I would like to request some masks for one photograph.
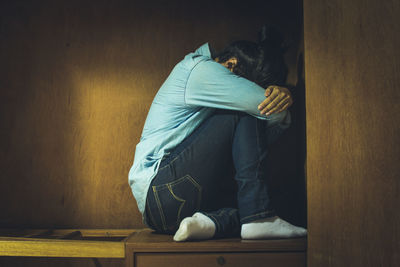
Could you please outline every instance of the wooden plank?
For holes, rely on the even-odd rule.
[[[80,229],[79,231],[81,232],[82,236],[87,237],[95,236],[114,237],[126,237],[133,233],[134,232],[139,231],[139,229]]]
[[[147,252],[152,251],[157,252],[180,251],[178,252],[191,251],[203,252],[212,251],[259,251],[278,251],[282,252],[287,251],[306,251],[307,239],[305,238],[266,240],[242,240],[238,238],[222,239],[188,242],[177,242],[173,241],[172,236],[168,235],[153,234],[150,229],[144,229],[129,237],[126,243],[127,248],[136,251],[134,252],[145,251]]]
[[[22,256],[45,257],[72,257],[95,258],[125,258],[125,244],[122,242],[105,242],[74,240],[41,239],[30,238],[0,237],[0,256]]]
[[[64,235],[69,233],[70,232],[74,231],[78,231],[81,233],[82,237],[125,237],[129,236],[129,235],[134,232],[139,230],[136,229],[56,229],[52,232],[56,235]]]
[[[232,267],[239,267],[243,266],[250,267],[266,266],[267,261],[270,267],[306,267],[305,253],[301,253],[297,252],[298,253],[137,253],[135,256],[135,267],[159,266],[172,267],[178,266],[181,267],[191,267],[220,266],[225,265]]]
[[[307,134],[307,178],[309,246],[307,259],[310,267],[325,267],[348,266],[356,267],[399,266],[400,258],[400,215],[399,211],[400,195],[400,104],[400,0],[379,1],[375,0],[304,0],[304,22],[306,90]]]
[[[12,228],[8,229],[4,228],[0,230],[0,236],[31,236],[50,231],[53,236],[61,236],[66,235],[72,232],[79,231],[83,237],[126,237],[139,230],[140,229],[54,229],[50,230],[46,229],[14,229]]]

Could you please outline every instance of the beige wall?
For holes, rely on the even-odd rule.
[[[293,72],[290,77],[292,83],[296,82],[296,66],[298,42],[301,32],[301,3],[293,0],[270,4],[261,1],[203,1],[194,5],[191,1],[29,1],[3,1],[1,5],[0,96],[1,126],[0,139],[0,227],[69,227],[92,228],[126,228],[143,227],[136,205],[127,182],[129,169],[133,161],[135,145],[138,141],[147,112],[153,97],[173,66],[189,52],[209,40],[220,50],[228,41],[236,39],[255,39],[257,32],[263,23],[272,22],[281,26],[294,41],[292,49],[288,56],[288,61]],[[291,153],[292,166],[298,166],[297,153]],[[303,218],[297,220],[306,223]]]
[[[400,259],[400,215],[399,211],[400,197],[400,116],[400,67],[400,25],[399,21],[400,5],[398,0],[379,1],[367,0],[348,1],[342,0],[304,0],[304,31],[306,63],[307,159],[308,219],[309,232],[308,261],[310,267],[328,266],[398,266]]]

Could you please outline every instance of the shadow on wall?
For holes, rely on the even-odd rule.
[[[269,172],[270,192],[273,203],[277,210],[278,215],[296,225],[307,227],[307,204],[306,187],[305,164],[306,155],[305,100],[304,63],[302,51],[300,51],[297,62],[297,83],[291,90],[294,99],[294,103],[290,109],[292,117],[292,123],[290,127],[272,147],[269,156]]]
[[[232,39],[255,39],[260,26],[268,21],[278,25],[297,42],[301,34],[301,2],[290,0],[272,2],[259,0],[244,1],[204,1],[201,6],[193,7],[188,1],[98,1],[95,6],[92,1],[35,1],[21,0],[0,3],[1,24],[0,33],[0,112],[1,127],[0,136],[0,227],[35,227],[102,228],[134,228],[143,226],[127,181],[127,175],[133,159],[135,146],[139,139],[147,111],[156,92],[175,64],[186,54],[209,40],[219,50]],[[285,163],[273,171],[272,177],[282,176],[275,192],[282,193],[276,202],[285,209],[305,199],[304,186],[304,156],[297,134],[302,131],[301,119],[293,125],[277,146],[286,148],[272,153],[273,162]],[[305,208],[282,211],[284,215],[304,225]],[[288,61],[290,69],[296,69],[296,56],[291,56]],[[293,107],[296,113],[302,107]],[[297,43],[293,49],[297,54]]]

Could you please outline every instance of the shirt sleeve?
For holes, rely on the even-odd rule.
[[[192,70],[187,83],[185,91],[185,101],[187,105],[199,106],[240,111],[245,112],[255,117],[273,122],[287,122],[288,111],[281,112],[277,114],[273,114],[269,116],[261,115],[258,109],[258,105],[265,99],[265,89],[259,86],[255,83],[236,75],[220,64],[211,59],[198,63]]]

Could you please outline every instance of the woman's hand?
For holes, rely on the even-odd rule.
[[[267,88],[265,92],[266,99],[258,106],[259,111],[260,109],[260,114],[270,115],[272,114],[281,112],[285,110],[292,105],[293,101],[290,91],[287,88],[273,85]]]

